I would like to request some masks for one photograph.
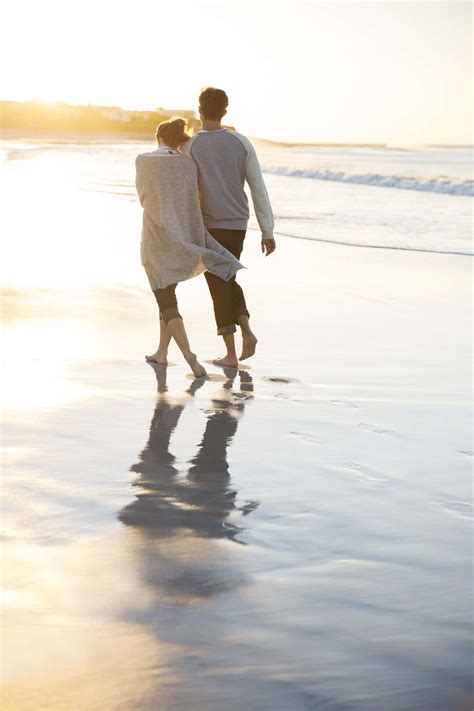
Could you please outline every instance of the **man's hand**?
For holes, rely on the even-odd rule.
[[[262,238],[261,245],[261,249],[265,256],[268,256],[274,252],[276,248],[276,243],[274,239],[268,239]]]

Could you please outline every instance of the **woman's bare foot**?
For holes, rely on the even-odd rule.
[[[166,366],[168,365],[167,357],[167,353],[163,353],[158,350],[156,352],[150,355],[145,355],[145,360],[148,362],[157,363],[161,365]]]
[[[189,356],[185,356],[186,361],[190,366],[194,375],[196,378],[205,377],[207,374],[207,372],[203,366],[198,362],[196,354],[190,352]]]
[[[221,358],[217,358],[212,361],[215,364],[222,367],[237,368],[238,366],[238,362],[237,358],[232,356],[227,355]]]
[[[242,334],[242,351],[241,355],[239,359],[241,361],[246,359],[254,355],[256,350],[257,339],[253,333],[247,334]]]

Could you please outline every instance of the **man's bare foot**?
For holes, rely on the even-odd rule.
[[[239,359],[241,361],[246,359],[254,355],[256,350],[257,339],[254,334],[242,335],[243,342],[242,347],[242,351],[241,355]]]
[[[168,366],[167,355],[160,352],[161,351],[156,351],[156,352],[150,355],[145,355],[145,360],[148,362],[157,363],[161,365]]]
[[[199,362],[195,353],[190,353],[190,355],[186,357],[186,360],[190,366],[195,377],[198,378],[204,377],[207,375],[207,371],[205,369]]]
[[[238,366],[238,362],[237,358],[227,355],[221,358],[217,358],[212,361],[215,364],[222,367],[237,368]]]

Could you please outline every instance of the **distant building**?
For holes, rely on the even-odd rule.
[[[91,106],[91,108],[103,118],[113,121],[130,122],[131,119],[130,112],[124,110],[118,107],[103,107]]]
[[[175,116],[181,116],[187,119],[194,120],[196,117],[195,111],[189,110],[183,110],[158,108],[154,111],[131,111],[125,110],[119,107],[113,107],[91,106],[91,108],[103,118],[112,121],[119,121],[125,123],[129,123],[132,119],[139,120],[148,121],[153,118],[154,114],[159,114],[160,118],[165,119]]]
[[[116,106],[70,105],[63,102],[53,103],[37,101],[14,102],[0,101],[0,130],[22,131],[27,133],[52,135],[65,133],[98,135],[105,134],[153,136],[159,123],[173,116],[179,115],[186,119],[192,129],[197,130],[200,125],[193,110],[162,109],[141,111],[126,110]]]
[[[165,109],[160,107],[156,109],[156,112],[165,117],[170,118],[176,116],[180,116],[184,118],[192,119],[196,119],[196,112],[192,110],[178,109]]]

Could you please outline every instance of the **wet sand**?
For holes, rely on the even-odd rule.
[[[469,529],[472,518],[469,477],[472,461],[470,430],[470,258],[323,245],[282,239],[276,255],[263,259],[250,232],[244,262],[249,268],[239,279],[246,290],[259,343],[258,355],[239,371],[209,367],[209,379],[195,381],[175,350],[168,369],[143,362],[156,344],[157,323],[154,300],[145,288],[122,287],[6,292],[3,300],[5,384],[2,577],[5,589],[2,634],[3,707],[4,711],[85,710],[236,711],[240,709],[378,711],[469,709],[472,705]],[[194,347],[204,361],[221,354],[203,278],[181,285],[178,294]]]

